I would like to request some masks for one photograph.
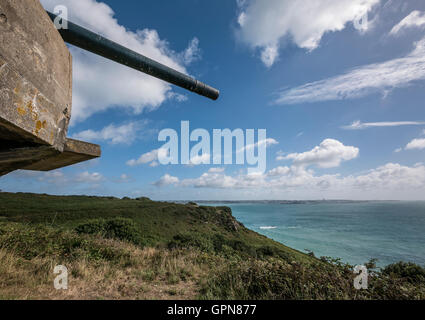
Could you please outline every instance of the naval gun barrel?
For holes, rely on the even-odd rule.
[[[105,38],[100,35],[75,24],[67,20],[67,28],[58,30],[64,41],[70,44],[126,66],[142,72],[200,95],[214,100],[218,99],[220,92],[216,89],[187,75],[173,69],[125,47],[117,43]],[[62,26],[65,20],[55,14],[47,12],[53,22],[57,19],[62,19]]]

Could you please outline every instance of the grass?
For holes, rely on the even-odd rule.
[[[425,299],[425,270],[419,266],[407,263],[398,263],[370,274],[368,290],[356,290],[353,285],[353,267],[329,258],[318,258],[294,250],[247,229],[233,217],[228,207],[205,207],[190,203],[186,205],[152,201],[146,198],[134,199],[119,199],[111,197],[58,196],[0,193],[0,299],[284,299]],[[69,273],[69,289],[58,291],[53,288],[53,270],[56,265],[66,265]],[[373,268],[373,262],[368,266]]]

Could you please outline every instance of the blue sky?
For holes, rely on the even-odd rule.
[[[214,102],[169,85],[75,48],[70,48],[74,61],[73,117],[69,132],[70,137],[101,144],[103,154],[100,159],[48,173],[20,171],[12,173],[0,179],[0,189],[13,192],[18,191],[60,194],[88,194],[138,197],[142,195],[161,200],[302,199],[410,199],[425,200],[425,110],[423,104],[425,96],[425,5],[422,1],[370,0],[310,0],[302,1],[220,0],[208,2],[197,0],[121,1],[107,0],[103,2],[91,0],[68,1],[42,0],[43,5],[50,10],[59,3],[68,6],[69,19],[220,89],[222,97]],[[163,145],[157,139],[159,131],[165,128],[180,129],[180,122],[190,120],[191,129],[267,129],[267,137],[276,141],[267,148],[267,172],[255,176],[247,174],[247,167],[239,165],[213,166],[158,165],[154,151]],[[355,23],[366,13],[368,25]]]

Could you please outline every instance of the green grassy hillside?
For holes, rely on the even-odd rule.
[[[421,267],[410,264],[398,264],[371,275],[368,290],[359,291],[354,289],[352,267],[326,258],[319,259],[294,250],[247,229],[233,218],[230,208],[224,207],[205,207],[190,203],[186,205],[152,201],[146,198],[134,199],[119,199],[111,197],[58,196],[0,193],[0,298],[7,299],[400,299],[404,298],[421,299],[425,297],[425,271]],[[53,288],[53,268],[57,265],[65,265],[69,271],[69,290],[59,292]]]

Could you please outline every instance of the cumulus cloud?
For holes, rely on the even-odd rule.
[[[207,171],[210,173],[221,173],[225,171],[225,168],[211,168]]]
[[[342,161],[346,161],[354,159],[358,157],[359,153],[359,149],[355,147],[351,146],[345,146],[340,142],[336,140],[332,139],[326,139],[318,146],[309,151],[302,153],[293,153],[286,156],[282,157],[282,160],[292,160],[295,166],[304,166],[315,165],[322,168],[329,168],[338,167]]]
[[[376,127],[391,127],[406,126],[410,126],[425,125],[425,122],[412,121],[408,121],[386,122],[377,122],[363,123],[360,121],[355,121],[350,125],[341,127],[344,129],[349,130],[358,130]]]
[[[279,54],[278,50],[279,50],[278,46],[275,44],[273,45],[269,45],[264,48],[263,49],[261,53],[261,59],[264,64],[269,68],[277,61]]]
[[[281,91],[274,103],[284,105],[335,100],[339,100],[359,98],[374,93],[386,93],[395,88],[410,86],[413,82],[425,79],[425,37],[415,44],[414,50],[404,57],[391,60],[381,63],[377,63],[359,67],[352,70],[342,75],[310,83],[297,87]]]
[[[118,183],[127,183],[132,181],[132,179],[129,175],[125,174],[121,174],[119,178],[113,179],[113,182]]]
[[[82,140],[87,141],[106,141],[112,144],[125,144],[129,145],[133,143],[139,136],[139,132],[145,127],[146,123],[145,121],[134,121],[125,124],[119,125],[111,124],[105,127],[99,131],[89,130],[82,131],[73,135],[73,138]]]
[[[371,189],[379,188],[390,189],[401,189],[408,188],[412,189],[425,186],[425,167],[422,165],[412,167],[404,166],[399,164],[390,163],[377,168],[364,175],[360,175],[356,177],[349,177],[342,180],[346,184],[356,187],[370,190]]]
[[[292,169],[288,167],[284,167],[280,166],[269,171],[267,175],[271,177],[276,176],[282,176],[288,174],[291,170]]]
[[[401,21],[396,25],[394,26],[390,32],[390,35],[394,35],[392,36],[398,35],[402,32],[400,31],[410,28],[421,28],[425,26],[425,12],[421,12],[421,11],[417,10],[413,11]]]
[[[19,170],[14,172],[9,175],[15,179],[31,181],[32,180],[47,184],[61,186],[68,184],[73,186],[77,184],[97,184],[107,179],[102,174],[95,172],[92,173],[88,171],[85,171],[73,174],[65,173],[61,169],[47,172],[29,171]]]
[[[264,174],[241,174],[234,176],[230,176],[223,173],[204,173],[199,178],[180,180],[174,177],[171,181],[169,177],[163,180],[173,182],[164,185],[174,184],[178,187],[183,187],[230,190],[251,190],[256,194],[264,194],[264,190],[268,190],[282,200],[282,193],[301,191],[303,195],[314,194],[324,195],[322,193],[340,195],[345,198],[376,199],[380,197],[386,199],[395,199],[394,196],[412,199],[422,195],[425,188],[425,167],[421,162],[412,167],[402,165],[395,163],[389,163],[361,174],[344,176],[338,174],[330,175],[318,175],[312,170],[307,170],[303,167],[292,166],[288,167],[277,167]]]
[[[318,146],[309,151],[302,153],[296,153],[285,156],[281,153],[278,153],[287,160],[292,160],[292,164],[287,166],[279,166],[265,172],[245,173],[241,171],[234,175],[226,174],[224,168],[211,168],[206,172],[196,178],[181,179],[167,174],[153,184],[159,187],[169,186],[193,188],[230,190],[246,192],[251,192],[259,197],[266,191],[277,198],[282,197],[282,192],[299,192],[304,195],[338,195],[345,198],[370,199],[393,199],[397,196],[401,199],[417,199],[425,190],[425,167],[424,163],[418,163],[411,167],[395,163],[388,163],[379,167],[362,173],[343,176],[339,174],[318,174],[308,166],[314,165],[321,168],[331,168],[339,166],[342,161],[347,161],[358,157],[359,149],[351,146],[346,146],[334,139],[326,139]],[[422,145],[425,149],[425,138]]]
[[[59,185],[65,184],[68,180],[68,178],[63,172],[59,170],[54,170],[56,171],[45,172],[30,172],[34,174],[35,173],[38,181],[43,182],[50,184],[54,184]]]
[[[191,163],[187,166],[195,166],[203,164],[210,164],[211,162],[211,155],[206,153],[207,154],[198,155],[191,157],[189,162]]]
[[[157,181],[152,184],[158,187],[162,187],[172,185],[179,183],[179,179],[168,174],[166,174]]]
[[[415,185],[421,182],[425,184],[425,168],[421,164],[412,168],[406,167],[396,164],[389,164],[370,171],[365,174],[342,177],[338,174],[326,175],[318,175],[311,169],[306,168],[311,165],[315,165],[321,168],[330,168],[339,166],[342,161],[354,159],[359,155],[359,149],[354,147],[344,145],[339,141],[331,139],[326,139],[318,146],[307,152],[290,154],[284,158],[293,162],[291,166],[279,166],[263,173],[259,172],[252,174],[240,173],[234,176],[226,175],[224,168],[212,168],[197,178],[180,180],[167,174],[154,184],[158,186],[175,185],[181,187],[210,188],[219,189],[254,189],[258,190],[291,189],[307,188],[317,190],[327,190],[333,188],[337,190],[351,188],[371,188],[375,185],[384,186],[390,185],[397,187],[400,180],[404,186],[411,181]],[[396,181],[390,181],[394,177]]]
[[[334,32],[343,30],[349,22],[355,22],[368,13],[379,0],[324,0],[320,1],[314,0],[248,0],[246,1],[237,1],[241,11],[238,16],[239,34],[240,38],[254,48],[259,48],[261,52],[261,58],[264,64],[269,67],[273,65],[278,58],[280,45],[285,38],[290,38],[298,47],[313,50],[318,47],[324,34],[328,32]]]
[[[201,177],[194,179],[189,179],[183,180],[179,185],[187,187],[206,188],[234,188],[239,186],[239,182],[237,178],[234,178],[221,173],[216,173],[206,172]]]
[[[276,140],[272,138],[268,138],[258,141],[257,143],[249,144],[238,150],[237,152],[245,152],[246,150],[250,150],[258,148],[262,146],[269,147],[279,144],[280,143]]]
[[[101,182],[105,179],[103,175],[97,172],[91,173],[87,171],[77,174],[77,175],[74,179],[74,181],[82,183],[97,183]]]
[[[199,47],[199,39],[195,37],[190,41],[188,46],[187,49],[180,54],[180,58],[183,64],[185,65],[189,65],[196,61],[200,60],[202,56],[202,53],[200,48]]]
[[[158,166],[158,155],[160,151],[160,149],[156,149],[141,155],[138,159],[134,159],[127,161],[126,165],[131,166],[135,166],[139,165],[148,164],[152,167],[154,167]]]
[[[104,111],[110,108],[126,108],[138,115],[145,110],[154,110],[167,100],[175,97],[169,84],[116,63],[74,47],[70,48],[73,58],[73,76],[74,77],[72,123],[87,119],[94,113]],[[199,58],[199,40],[195,38],[190,42],[189,47],[182,53],[175,52],[169,48],[168,42],[160,38],[156,30],[148,29],[133,31],[128,30],[118,22],[114,16],[114,12],[107,4],[94,0],[41,0],[46,9],[52,11],[56,5],[65,5],[68,9],[69,19],[89,29],[133,50],[181,72],[188,73],[184,66]]]
[[[405,148],[407,150],[420,150],[425,149],[425,139],[415,139],[410,142],[409,142]]]

